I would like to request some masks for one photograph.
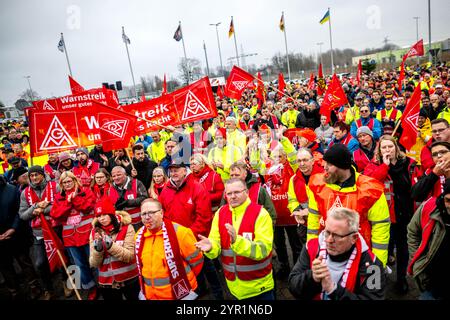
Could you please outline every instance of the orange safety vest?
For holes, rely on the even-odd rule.
[[[105,250],[104,253],[104,258],[101,266],[99,266],[98,282],[102,285],[111,285],[115,282],[117,283],[126,281],[134,278],[139,275],[136,263],[135,262],[135,258],[129,263],[123,262],[111,255]],[[122,247],[128,230],[128,225],[124,225],[126,226],[122,226],[114,242]],[[92,237],[94,240],[94,230],[92,230]]]
[[[319,232],[323,230],[328,211],[338,207],[345,207],[357,211],[360,216],[360,233],[363,237],[371,249],[371,225],[368,219],[368,212],[380,197],[384,191],[384,188],[382,184],[374,179],[360,174],[356,181],[356,190],[349,192],[342,192],[331,189],[326,184],[324,178],[324,174],[317,174],[312,176],[311,177],[308,186],[314,195],[318,207],[318,211],[321,216],[320,223],[320,228]]]
[[[264,277],[272,272],[272,252],[266,258],[257,261],[249,258],[237,255],[230,248],[230,237],[225,226],[226,223],[232,224],[232,213],[227,204],[219,210],[219,220],[218,222],[221,241],[221,260],[225,277],[230,281],[234,281],[237,276],[240,280],[249,281],[259,279]],[[252,202],[247,208],[245,212],[237,234],[242,236],[249,237],[254,241],[255,233],[255,223],[262,208],[263,207]]]

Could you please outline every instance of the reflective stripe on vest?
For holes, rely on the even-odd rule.
[[[144,283],[148,286],[155,287],[159,287],[163,286],[170,285],[170,277],[158,278],[149,278],[143,277]],[[191,269],[189,265],[188,264],[185,268],[186,274],[189,274],[191,271]]]
[[[108,271],[103,272],[99,270],[99,277],[112,277],[128,272],[132,271],[136,269],[137,271],[137,267],[136,264],[130,264],[132,265],[125,266],[121,268],[108,270]],[[137,272],[136,275],[137,277]]]
[[[80,222],[80,224],[76,225],[64,225],[63,227],[63,231],[81,227],[87,225],[87,224],[91,224],[93,220],[93,218],[87,218],[89,219]]]
[[[221,259],[226,279],[233,282],[236,278],[246,281],[250,281],[262,278],[268,275],[272,270],[272,264],[271,261],[272,255],[271,251],[266,258],[260,260],[256,260],[238,255],[230,248],[230,238],[225,227],[225,223],[232,223],[232,215],[229,206],[223,206],[219,211],[219,230],[221,241]],[[246,209],[240,225],[237,234],[242,236],[245,232],[251,234],[252,248],[252,254],[254,254],[254,250],[255,224],[261,210],[261,206],[251,202]]]

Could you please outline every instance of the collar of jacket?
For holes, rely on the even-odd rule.
[[[247,199],[240,205],[234,208],[232,208],[229,204],[229,208],[233,215],[237,216],[236,217],[240,216],[244,214],[248,206],[249,206],[251,202],[249,198],[247,196]]]
[[[29,185],[32,189],[37,190],[44,190],[47,184],[50,179],[48,175],[46,174],[45,173],[44,179],[37,185],[32,183],[30,179]]]
[[[355,168],[352,166],[350,170],[351,170],[351,177],[342,183],[340,185],[335,183],[331,184],[326,184],[328,187],[336,191],[345,192],[351,192],[356,191],[356,182],[358,178],[361,175],[357,172],[356,172]]]
[[[177,191],[183,188],[187,183],[190,177],[191,173],[189,171],[186,176],[178,188],[171,178],[169,180],[168,186],[173,189],[177,190]]]
[[[131,181],[132,181],[130,177],[127,176],[127,179],[123,186],[118,186],[118,185],[114,183],[114,187],[115,185],[118,189],[123,190],[128,190],[132,188]]]

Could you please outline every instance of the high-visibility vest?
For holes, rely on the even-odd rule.
[[[271,253],[265,258],[257,261],[249,258],[237,255],[234,252],[230,247],[230,237],[225,226],[226,223],[232,224],[232,213],[227,204],[219,210],[219,222],[218,222],[221,241],[221,260],[224,272],[225,278],[230,281],[234,281],[236,277],[241,280],[248,281],[259,279],[264,277],[272,272]],[[245,212],[237,234],[242,236],[249,237],[253,240],[255,236],[255,223],[263,206],[261,206],[254,203],[250,203]]]
[[[326,185],[322,174],[318,174],[311,177],[308,185],[313,194],[315,194],[315,198],[320,216],[320,228],[319,232],[323,230],[327,216],[328,210],[338,207],[346,207],[354,210],[358,212],[360,216],[360,232],[367,244],[371,247],[371,225],[368,219],[368,212],[380,197],[384,191],[384,189],[381,183],[369,177],[360,174],[356,181],[355,190],[350,192],[342,192],[332,189]]]
[[[130,215],[132,219],[132,224],[135,224],[141,222],[140,211],[140,206],[136,207],[127,207],[123,209],[125,211],[130,214]],[[132,188],[130,189],[126,189],[124,197],[125,200],[129,200],[136,199],[137,197],[137,182],[136,178],[131,180]],[[110,191],[110,198],[115,199],[114,203],[116,202],[119,197],[119,193],[118,192],[115,188],[111,188]]]
[[[121,261],[115,257],[111,255],[105,250],[104,254],[104,258],[101,265],[99,267],[98,282],[102,285],[111,285],[115,282],[123,282],[134,278],[139,275],[136,263],[135,262],[135,256],[131,262],[132,263],[126,263]],[[120,230],[114,242],[118,245],[123,246],[124,241],[126,236],[129,225],[123,225]],[[94,230],[92,230],[92,238],[94,238]]]

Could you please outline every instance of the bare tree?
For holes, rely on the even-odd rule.
[[[202,74],[201,66],[201,62],[198,59],[194,58],[193,59],[187,58],[189,59],[182,58],[179,64],[178,65],[178,69],[180,73],[180,78],[182,79],[183,83],[187,84],[191,82],[200,78]]]
[[[40,100],[41,98],[37,92],[33,90],[27,89],[26,90],[22,92],[19,96],[20,99],[23,99],[27,101],[31,101]]]

